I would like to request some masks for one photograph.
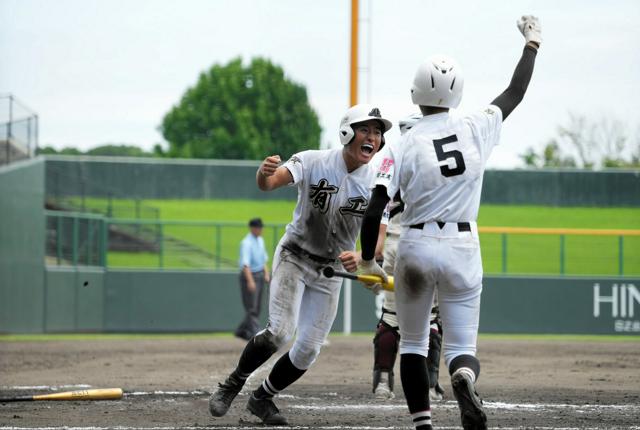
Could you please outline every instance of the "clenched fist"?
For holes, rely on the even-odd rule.
[[[268,177],[273,176],[275,172],[279,166],[281,159],[279,155],[273,155],[268,157],[262,162],[260,166],[259,171],[263,176]]]
[[[525,15],[520,18],[517,22],[517,26],[520,31],[524,36],[527,43],[532,42],[536,43],[539,47],[542,41],[541,32],[541,26],[539,22],[538,18],[532,15]]]

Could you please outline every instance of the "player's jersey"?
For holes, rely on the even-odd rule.
[[[395,235],[399,236],[402,231],[401,217],[402,219],[403,202],[399,201],[395,201],[391,200],[385,207],[381,221],[381,224],[387,225],[386,233]]]
[[[385,185],[390,199],[400,190],[405,206],[401,221],[403,226],[436,221],[449,222],[465,222],[476,221],[479,208],[483,177],[486,162],[494,146],[498,143],[502,122],[502,113],[498,107],[491,105],[482,110],[467,116],[456,117],[447,112],[426,116],[399,140],[390,146],[378,169],[375,180],[375,184]]]
[[[287,236],[307,252],[326,258],[335,258],[343,251],[354,250],[356,239],[359,233],[364,213],[368,205],[370,196],[370,186],[376,170],[371,163],[364,165],[348,174],[342,154],[342,148],[326,150],[309,150],[295,154],[283,165],[291,172],[293,183],[298,186],[298,198],[292,221],[287,227]]]

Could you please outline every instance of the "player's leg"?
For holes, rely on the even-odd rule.
[[[300,311],[298,319],[298,332],[292,348],[277,361],[270,373],[260,386],[253,392],[248,404],[248,409],[255,415],[261,418],[265,424],[282,425],[287,423],[273,402],[273,397],[300,378],[315,361],[333,324],[337,311],[342,280],[338,278],[325,278],[317,271],[310,268],[305,275],[305,287],[300,306]]]
[[[400,373],[403,390],[412,419],[417,430],[431,429],[431,411],[428,393],[429,385],[429,378],[427,370],[427,362],[429,335],[429,317],[434,295],[436,278],[433,272],[433,262],[437,261],[438,255],[434,253],[428,238],[422,237],[421,231],[413,229],[405,233],[399,244],[395,272],[396,307],[401,336],[400,345]]]
[[[390,399],[394,397],[393,389],[394,383],[394,368],[400,341],[399,329],[396,314],[395,296],[394,292],[384,291],[383,296],[382,314],[373,340],[374,346],[373,391],[377,398],[384,399]],[[393,275],[397,251],[398,239],[397,235],[388,235],[385,240],[383,256],[383,269],[387,273]]]
[[[376,397],[382,399],[389,399],[394,397],[393,391],[394,379],[394,367],[399,346],[400,337],[398,324],[396,314],[395,297],[393,292],[384,291],[384,297],[382,313],[373,341],[374,347],[373,390]]]
[[[438,401],[443,399],[444,391],[439,382],[439,367],[441,355],[442,333],[442,328],[437,300],[437,292],[434,299],[434,305],[431,311],[430,320],[429,351],[427,359],[427,364],[429,375],[429,381],[430,385],[429,392],[430,399],[433,401]]]
[[[235,369],[210,397],[209,406],[210,411],[213,416],[223,416],[227,411],[249,376],[275,353],[278,349],[289,341],[294,335],[301,301],[304,288],[304,269],[300,259],[287,250],[278,247],[275,254],[274,261],[273,278],[271,284],[269,303],[269,317],[267,327],[259,332],[249,340],[242,353]]]
[[[460,409],[463,429],[487,429],[486,416],[483,409],[482,402],[476,391],[475,385],[480,373],[480,364],[476,356],[477,335],[479,322],[480,298],[482,287],[482,270],[479,245],[476,237],[465,237],[458,239],[451,239],[446,251],[448,264],[445,269],[445,277],[440,281],[438,295],[443,328],[445,333],[443,349],[446,363],[451,376],[453,391]],[[462,268],[458,262],[466,261]]]

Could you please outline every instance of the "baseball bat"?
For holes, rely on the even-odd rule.
[[[95,389],[71,391],[47,394],[27,396],[21,396],[6,398],[0,398],[0,403],[24,401],[51,400],[112,400],[121,399],[123,396],[123,390],[120,388],[108,388],[104,389]]]
[[[329,278],[334,277],[340,277],[355,280],[362,282],[366,284],[374,284],[378,283],[382,284],[382,289],[389,291],[394,291],[394,280],[393,276],[388,276],[388,283],[382,283],[382,278],[376,275],[360,275],[352,273],[347,272],[337,271],[331,266],[326,266],[323,270],[323,275]]]

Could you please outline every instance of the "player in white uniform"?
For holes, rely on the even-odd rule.
[[[400,339],[399,328],[396,313],[395,296],[394,292],[385,290],[382,294],[381,314],[373,341],[374,347],[373,392],[377,399],[391,399],[395,397],[393,392],[394,382],[394,368]],[[384,239],[378,239],[378,249],[382,241],[383,264],[382,269],[392,276],[395,264],[398,241],[402,231],[401,222],[401,217],[404,205],[398,192],[387,205],[384,211],[380,227],[380,232]],[[442,333],[436,295],[430,318],[430,327],[428,365],[430,389],[429,394],[431,400],[442,400],[444,391],[438,381]],[[398,125],[402,136],[424,116],[420,113],[415,113],[399,121]],[[376,256],[380,255],[380,250],[376,249]],[[383,151],[379,156],[385,156]]]
[[[327,150],[310,150],[297,153],[280,167],[280,156],[270,156],[263,161],[256,175],[259,188],[268,191],[290,184],[298,187],[298,199],[293,218],[275,250],[269,302],[269,315],[267,327],[255,335],[246,345],[236,368],[211,396],[209,406],[212,416],[223,416],[249,376],[280,348],[290,341],[297,332],[293,347],[276,362],[268,377],[250,396],[247,409],[268,425],[286,425],[287,421],[272,401],[272,397],[300,378],[315,361],[335,319],[342,282],[342,278],[327,278],[322,275],[321,269],[328,265],[340,270],[356,271],[359,257],[355,250],[355,244],[370,195],[370,188],[376,169],[368,164],[376,152],[385,144],[383,134],[391,128],[391,122],[381,116],[379,109],[371,105],[361,104],[350,108],[341,121],[339,132],[342,148]]]
[[[499,139],[502,123],[523,98],[532,75],[535,59],[541,40],[539,23],[536,17],[523,16],[517,25],[527,41],[508,88],[486,107],[467,116],[452,116],[448,109],[457,107],[462,96],[463,75],[456,62],[445,56],[432,57],[418,68],[411,91],[412,101],[419,106],[424,116],[401,140],[389,146],[389,153],[381,162],[370,204],[365,214],[361,235],[363,273],[387,276],[373,259],[381,215],[387,203],[399,190],[405,205],[402,221],[404,230],[399,242],[394,273],[397,311],[401,335],[400,348],[401,359],[400,368],[403,389],[415,429],[431,430],[431,411],[427,394],[429,384],[425,352],[429,339],[428,319],[434,296],[437,289],[444,334],[444,357],[450,373],[454,395],[458,402],[464,429],[487,429],[487,423],[481,400],[474,387],[480,372],[480,364],[476,356],[476,347],[483,273],[476,222],[486,161]]]

